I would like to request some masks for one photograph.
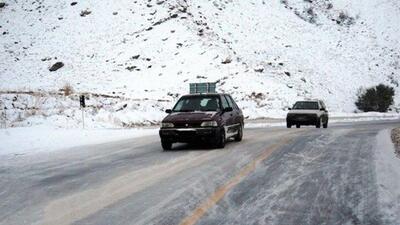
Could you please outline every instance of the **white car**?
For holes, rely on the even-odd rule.
[[[305,101],[299,101],[294,104],[293,108],[289,108],[289,112],[288,112],[286,120],[287,124],[287,128],[292,128],[290,127],[296,125],[296,128],[300,128],[302,124],[303,125],[312,125],[317,127],[315,128],[321,128],[319,127],[327,128],[328,126],[329,115],[325,105],[323,101],[319,100],[309,100]]]

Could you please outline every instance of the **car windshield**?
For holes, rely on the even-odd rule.
[[[313,102],[304,101],[300,102],[296,102],[294,106],[293,105],[293,109],[308,110],[316,110],[320,107],[318,107],[318,103],[317,102]]]
[[[219,111],[220,109],[220,102],[218,97],[216,96],[185,96],[187,97],[182,97],[177,103],[173,109],[173,112],[184,112],[203,111]]]

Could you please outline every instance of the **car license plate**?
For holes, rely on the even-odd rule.
[[[179,134],[183,136],[190,136],[196,134],[196,131],[190,130],[186,131],[179,131]]]

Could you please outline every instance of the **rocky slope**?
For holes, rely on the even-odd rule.
[[[95,123],[103,122],[117,125],[155,123],[162,118],[164,109],[171,107],[178,96],[187,93],[190,82],[218,82],[218,90],[231,93],[249,118],[282,116],[285,109],[298,99],[309,98],[320,98],[325,100],[331,112],[351,112],[355,110],[354,102],[358,88],[384,83],[392,85],[399,94],[400,62],[400,3],[395,0],[367,0],[362,2],[346,0],[251,0],[247,1],[223,0],[196,1],[192,0],[102,1],[28,0],[3,0],[4,4],[0,11],[0,75],[1,104],[8,109],[9,118],[15,121],[28,121],[37,123],[54,118],[70,119],[77,122],[80,117],[76,95],[80,93],[93,93],[89,118]],[[66,87],[72,87],[72,93],[68,96],[62,96]],[[395,107],[399,107],[400,99],[397,93]],[[26,113],[33,108],[35,113]]]

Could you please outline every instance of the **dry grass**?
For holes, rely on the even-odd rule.
[[[392,140],[395,146],[396,152],[400,157],[400,128],[396,128],[392,130],[391,135]]]
[[[69,96],[74,93],[73,87],[68,83],[66,84],[60,89],[64,94],[64,96]]]

